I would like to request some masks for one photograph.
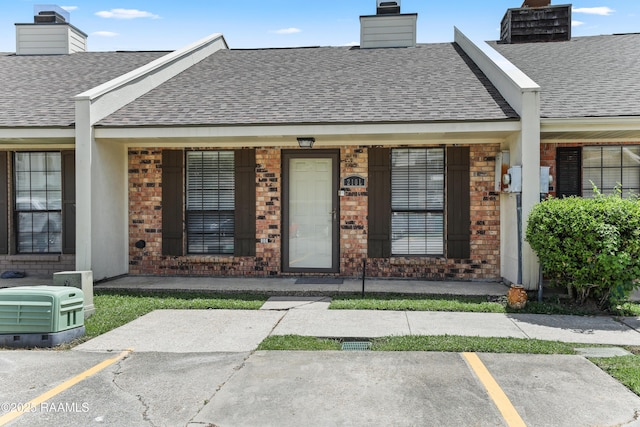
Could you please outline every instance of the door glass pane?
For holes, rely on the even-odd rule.
[[[332,184],[333,168],[331,159],[297,159],[290,159],[289,194],[289,256],[288,263],[290,268],[332,268],[332,230],[333,226],[332,199]]]

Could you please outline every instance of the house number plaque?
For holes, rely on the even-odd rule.
[[[366,182],[365,178],[357,175],[350,175],[352,176],[345,177],[343,180],[343,187],[365,187]]]

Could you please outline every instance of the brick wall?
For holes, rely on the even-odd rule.
[[[419,278],[435,280],[500,280],[500,194],[494,191],[495,163],[496,156],[500,149],[499,144],[470,145],[470,169],[471,239],[471,255],[469,259],[450,259],[443,257],[392,257],[388,259],[368,259],[367,276],[386,277]]]
[[[63,271],[75,271],[75,255],[63,255],[53,254],[51,255],[4,255],[0,256],[0,272],[9,271],[16,271],[25,272],[27,276],[53,277],[53,273]]]
[[[278,275],[281,269],[281,246],[282,242],[281,225],[281,197],[282,193],[281,164],[281,150],[276,148],[256,149],[256,203],[257,207],[256,216],[257,222],[256,229],[257,233],[256,252],[256,257],[254,269],[256,275],[271,276]]]
[[[282,174],[281,147],[256,149],[256,216],[257,220],[256,257],[210,256],[194,256],[166,257],[161,254],[161,162],[162,154],[160,150],[129,149],[129,186],[130,274],[175,275],[213,275],[268,277],[281,275],[281,256],[282,234],[281,226]],[[499,195],[494,192],[494,164],[499,145],[478,145],[471,145],[471,258],[466,260],[455,260],[442,257],[394,257],[382,260],[368,260],[367,275],[382,277],[444,279],[487,279],[498,280],[500,276]],[[344,193],[340,198],[340,276],[356,277],[361,275],[362,260],[367,255],[367,187],[341,188]],[[367,178],[368,151],[366,147],[347,146],[340,148],[340,179],[354,174]],[[148,243],[144,249],[135,248],[137,240],[144,240]]]
[[[344,195],[340,197],[340,262],[341,274],[345,276],[361,276],[362,259],[367,256],[368,199],[366,187],[340,188]],[[346,176],[357,175],[364,177],[368,177],[368,150],[363,147],[342,147],[340,158],[340,184]]]

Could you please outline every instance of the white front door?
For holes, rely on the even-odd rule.
[[[285,184],[286,188],[284,209],[285,245],[283,252],[284,270],[288,271],[337,272],[337,226],[338,222],[336,172],[337,164],[335,155],[325,155],[318,153],[304,155],[298,152],[285,156]]]

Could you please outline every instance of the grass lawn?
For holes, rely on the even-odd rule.
[[[85,339],[89,339],[114,329],[154,310],[161,309],[241,309],[258,310],[269,297],[259,295],[243,294],[224,295],[220,294],[202,294],[186,292],[156,293],[110,292],[99,292],[94,297],[95,313],[85,321],[86,335]]]
[[[333,298],[329,309],[370,310],[426,311],[476,312],[499,313],[563,314],[570,315],[597,315],[603,313],[592,307],[571,305],[561,299],[551,299],[540,302],[530,300],[525,308],[521,310],[515,310],[508,307],[506,303],[506,298],[501,298],[446,296],[421,296],[385,294],[381,295],[365,295],[364,299],[361,295],[338,295]],[[626,316],[640,316],[640,304],[627,303],[618,307],[614,314]]]
[[[450,352],[480,352],[503,353],[550,354],[575,354],[574,345],[560,342],[529,339],[505,338],[492,338],[457,336],[447,335],[443,336],[394,336],[369,339],[372,351],[427,351]],[[257,350],[291,350],[302,351],[341,350],[341,340],[335,339],[325,339],[292,335],[284,336],[270,336],[261,343]]]
[[[617,314],[624,316],[640,316],[640,304],[636,303],[625,303],[618,307],[617,308]]]
[[[609,358],[594,358],[589,360],[618,380],[636,394],[640,396],[640,348],[638,348],[633,356],[624,356]]]

